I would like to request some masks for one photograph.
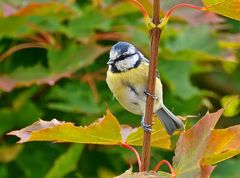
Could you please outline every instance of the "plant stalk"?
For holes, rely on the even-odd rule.
[[[151,49],[150,60],[148,76],[148,84],[147,89],[150,94],[154,95],[155,93],[156,73],[157,64],[158,60],[158,47],[160,38],[161,30],[158,28],[154,28],[150,31],[151,41]],[[144,131],[144,137],[142,149],[142,164],[141,171],[149,171],[150,159],[150,150],[151,136],[151,132]],[[148,95],[147,97],[146,104],[146,108],[144,122],[148,125],[152,125],[153,108],[154,104],[154,100],[152,96]],[[154,0],[153,15],[153,23],[157,26],[160,22],[159,16],[160,12],[160,0]]]

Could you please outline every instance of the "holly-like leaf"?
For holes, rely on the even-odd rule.
[[[207,148],[209,140],[210,140],[211,136],[211,132],[223,112],[223,108],[215,113],[207,114],[195,125],[191,128],[185,132],[182,132],[179,139],[177,143],[177,146],[175,152],[175,156],[173,160],[173,164],[175,172],[178,178],[194,177],[195,178],[199,177],[201,174],[201,169],[200,162],[204,154],[204,150]]]
[[[20,138],[20,141],[17,143],[21,143],[33,141],[42,141],[65,142],[79,143],[90,144],[113,145],[121,145],[121,143],[137,146],[141,146],[143,142],[143,130],[141,127],[135,128],[128,126],[121,126],[117,120],[108,109],[105,116],[97,121],[88,126],[83,127],[81,126],[76,126],[72,123],[60,121],[54,119],[50,121],[39,120],[31,125],[24,128],[20,130],[10,132],[8,135],[14,135]],[[166,149],[170,149],[170,137],[167,133],[158,119],[154,119],[154,122],[151,140],[151,144],[152,146]]]
[[[240,125],[236,125],[225,129],[221,129],[213,130],[207,147],[204,153],[204,157],[202,161],[202,164],[212,165],[230,158],[238,154],[240,154]]]
[[[240,20],[240,12],[239,14],[240,8],[240,0],[203,0],[203,1],[205,8],[209,10],[222,15],[227,17],[232,18],[236,20]]]

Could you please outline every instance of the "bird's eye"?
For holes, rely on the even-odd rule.
[[[124,60],[124,59],[132,56],[138,53],[134,53],[132,54],[124,54],[118,57],[117,60],[117,61]]]
[[[124,55],[121,55],[120,58],[122,59],[124,59],[128,56]]]

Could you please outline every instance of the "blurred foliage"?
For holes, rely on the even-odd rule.
[[[135,7],[125,1],[104,0],[80,1],[69,0],[65,1],[35,0],[27,0],[21,1],[7,0],[0,3],[0,162],[0,177],[7,178],[17,177],[22,178],[64,177],[69,178],[90,177],[109,177],[120,174],[129,168],[129,160],[133,163],[136,161],[129,152],[122,148],[85,145],[54,144],[41,142],[24,144],[20,147],[15,146],[16,139],[5,135],[8,131],[21,128],[34,122],[40,117],[51,120],[53,118],[74,122],[78,125],[85,125],[102,116],[105,112],[105,102],[121,123],[138,126],[140,121],[140,116],[133,115],[122,109],[116,100],[112,100],[112,96],[105,82],[106,62],[108,58],[108,49],[117,41],[124,40],[133,44],[149,58],[150,40],[142,16]],[[194,115],[200,118],[207,110],[215,111],[230,102],[231,109],[224,114],[217,126],[219,128],[223,128],[240,123],[239,105],[240,83],[240,23],[211,13],[199,13],[189,9],[183,9],[180,14],[176,13],[162,33],[159,56],[159,69],[164,88],[164,96],[165,104],[176,114],[184,116]],[[230,174],[232,178],[239,177],[240,172],[237,168],[240,158],[236,157],[220,164],[213,173],[214,178],[225,178]],[[151,168],[161,159],[171,160],[173,153],[169,151],[153,148],[152,153],[153,158]],[[140,0],[150,13],[152,4],[147,0]],[[187,127],[192,126],[198,119],[189,117]],[[168,9],[168,2],[166,0],[162,10]],[[180,0],[169,3],[179,3]]]

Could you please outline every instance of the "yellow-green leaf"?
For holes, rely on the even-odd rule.
[[[77,169],[77,163],[83,150],[84,146],[79,144],[74,144],[70,146],[66,152],[62,154],[59,158],[58,157],[54,163],[54,164],[45,177],[46,178],[61,178],[63,177],[72,171]]]
[[[240,111],[240,95],[228,95],[230,96],[226,96],[221,99],[221,103],[224,108],[225,106],[225,109],[223,115],[227,117],[231,117],[237,115]]]
[[[50,121],[39,120],[31,125],[24,128],[23,129],[10,132],[8,135],[14,135],[19,137],[20,139],[19,143],[34,141],[43,141],[64,142],[79,143],[90,144],[113,145],[121,145],[122,142],[130,145],[137,146],[141,146],[143,142],[143,131],[142,127],[134,128],[124,125],[121,126],[116,118],[112,114],[108,109],[105,116],[97,121],[88,126],[83,127],[81,126],[74,126],[74,124],[69,122],[65,122],[54,119]],[[153,128],[151,140],[151,146],[156,147],[167,149],[170,149],[171,142],[170,141],[170,137],[165,130],[162,125],[159,119],[155,118]]]
[[[171,144],[170,139],[170,137],[165,130],[162,125],[160,121],[155,117],[154,116],[153,122],[154,124],[152,128],[151,141],[151,146],[156,147],[158,147],[166,149],[170,149]],[[131,130],[133,131],[127,136],[126,141],[127,144],[137,146],[142,146],[143,142],[143,130],[140,126],[139,128],[135,128],[135,130]]]
[[[205,8],[216,13],[236,20],[240,20],[240,0],[203,0],[203,1]]]
[[[32,141],[42,141],[65,142],[81,143],[92,144],[115,145],[120,144],[122,139],[120,132],[120,125],[116,118],[112,115],[110,111],[107,110],[106,115],[102,118],[97,121],[86,127],[76,126],[72,123],[66,122],[61,122],[55,119],[51,121],[46,121],[40,120],[36,122],[31,125],[20,130],[10,132],[9,135],[17,135],[20,139],[19,143],[27,142]]]

